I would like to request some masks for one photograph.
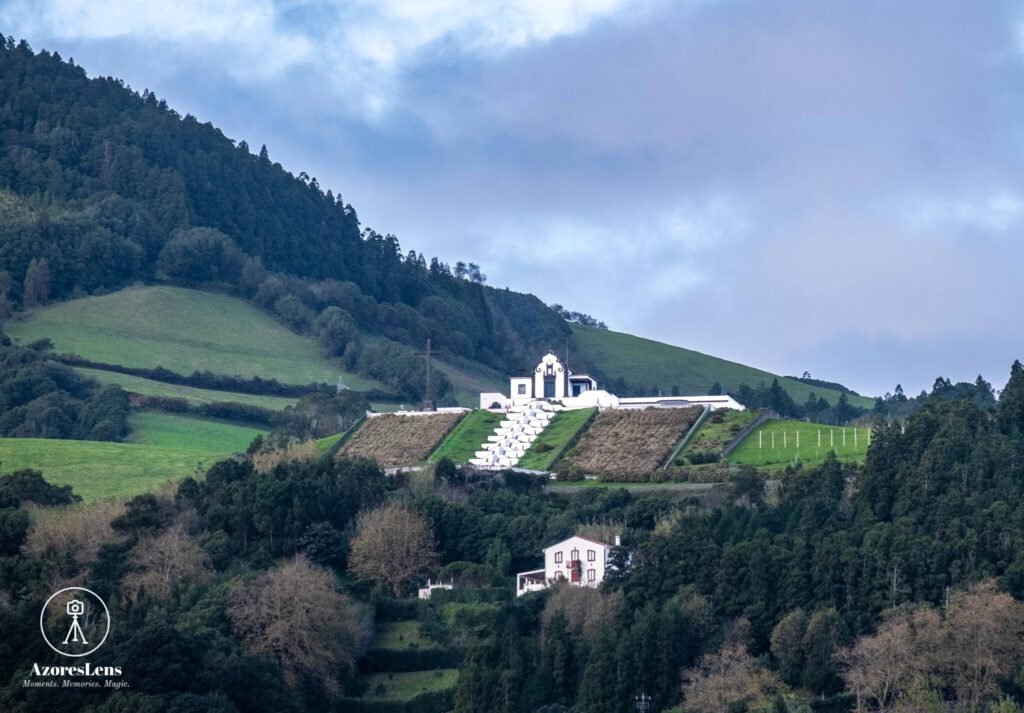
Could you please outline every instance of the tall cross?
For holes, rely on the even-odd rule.
[[[436,410],[436,405],[432,398],[432,346],[431,339],[427,337],[426,347],[426,351],[417,354],[425,356],[426,361],[425,397],[422,409],[426,411],[432,411]]]

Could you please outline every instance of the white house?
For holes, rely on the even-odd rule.
[[[588,587],[597,587],[602,582],[609,567],[609,559],[612,545],[579,536],[573,536],[543,550],[545,565],[543,569],[518,573],[517,578],[516,595],[520,596],[527,593],[542,590],[556,583],[565,582],[573,586]],[[616,545],[620,544],[617,536]]]

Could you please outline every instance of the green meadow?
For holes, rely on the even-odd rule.
[[[526,469],[541,470],[549,470],[555,462],[562,454],[566,447],[587,423],[596,410],[592,408],[559,411],[552,419],[550,423],[537,438],[519,461],[518,466]]]
[[[369,649],[400,650],[434,649],[439,648],[437,644],[423,635],[421,624],[418,620],[407,620],[394,622],[383,622],[377,623],[374,637],[370,644]]]
[[[829,452],[834,450],[839,460],[847,462],[863,462],[867,452],[871,434],[869,428],[832,426],[821,424],[782,420],[769,420],[756,429],[726,458],[729,464],[764,466],[783,466],[796,463],[813,464],[824,461]]]
[[[475,452],[481,449],[482,444],[486,442],[487,438],[504,418],[504,414],[494,413],[482,409],[471,412],[465,416],[429,458],[429,462],[435,462],[445,456],[456,463],[465,463],[475,456]]]
[[[370,700],[408,701],[421,694],[447,690],[455,687],[458,677],[458,669],[439,669],[397,673],[376,673],[365,676],[367,691],[363,699]]]
[[[124,443],[39,439],[0,438],[0,473],[31,467],[42,472],[47,480],[60,485],[69,485],[87,501],[130,496],[153,490],[164,483],[193,475],[234,452],[243,451],[260,430],[226,423],[153,412],[132,414],[130,421],[133,428],[132,442]]]
[[[668,395],[674,385],[684,394],[707,394],[711,386],[717,382],[727,391],[737,389],[743,382],[754,388],[761,382],[770,385],[775,375],[765,371],[695,351],[619,332],[572,324],[573,340],[583,357],[589,362],[599,364],[603,373],[615,378],[621,377],[634,386],[656,387]],[[804,403],[812,392],[834,404],[840,396],[840,392],[809,385],[797,380],[779,377],[780,384],[797,403]],[[866,408],[873,408],[873,399],[849,395],[850,404]]]
[[[294,385],[315,382],[334,383],[340,375],[348,387],[362,391],[380,385],[373,381],[344,371],[323,357],[316,341],[288,330],[282,323],[243,300],[226,295],[168,286],[130,288],[104,296],[82,298],[37,309],[4,324],[7,333],[22,344],[46,337],[52,340],[57,352],[74,353],[96,362],[147,368],[161,366],[182,375],[204,370],[223,375],[270,378]]]

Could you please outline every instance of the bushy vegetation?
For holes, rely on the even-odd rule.
[[[0,332],[0,437],[74,439],[116,441],[125,436],[129,430],[127,421],[129,406],[127,394],[117,386],[104,386],[48,359],[48,342],[25,347],[13,346]]]
[[[577,443],[556,466],[560,477],[574,475],[598,475],[602,480],[623,481],[645,481],[653,471],[661,467],[671,452],[702,412],[700,407],[669,409],[650,408],[642,410],[609,409],[599,413]]]
[[[465,414],[461,412],[441,412],[427,415],[405,415],[385,414],[368,419],[341,449],[340,453],[345,456],[360,456],[373,459],[383,467],[411,466],[425,461]]]

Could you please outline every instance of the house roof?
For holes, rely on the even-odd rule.
[[[612,545],[586,537],[575,535],[543,549],[542,551],[547,552],[548,550],[556,548],[573,539],[577,539],[592,543],[603,547],[610,548]]]

